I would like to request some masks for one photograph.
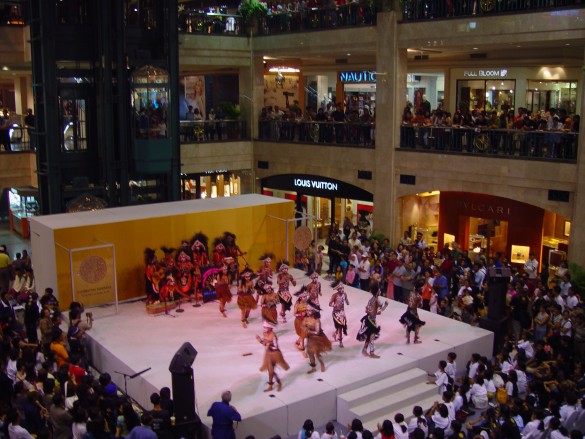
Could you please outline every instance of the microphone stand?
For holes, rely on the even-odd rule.
[[[125,395],[128,395],[127,390],[127,380],[129,379],[133,379],[137,377],[150,370],[151,370],[151,367],[148,367],[148,368],[134,374],[130,375],[122,372],[114,371],[114,373],[121,374],[124,378],[124,391]]]
[[[164,298],[164,313],[160,314],[155,314],[155,318],[156,317],[164,315],[175,318],[178,317],[174,315],[169,313],[168,307],[167,303],[168,304],[166,296]]]

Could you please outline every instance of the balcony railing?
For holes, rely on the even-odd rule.
[[[374,148],[375,130],[375,124],[371,123],[348,122],[344,123],[328,122],[316,122],[312,121],[308,122],[286,121],[259,121],[258,140],[268,141],[319,144],[349,147]]]
[[[577,7],[585,7],[585,3],[578,0],[404,0],[402,3],[403,21],[413,21],[442,18],[456,18],[480,15],[513,14],[520,12],[532,12],[548,10],[556,10],[564,8]]]
[[[578,133],[561,131],[532,131],[500,129],[480,129],[437,126],[401,126],[400,137],[400,148],[407,150],[446,152],[460,154],[471,154],[530,158],[554,161],[575,161],[577,156],[578,138]]]
[[[250,140],[247,128],[247,122],[240,120],[222,120],[208,121],[180,121],[180,144],[199,143]]]
[[[30,140],[36,138],[34,128],[25,127],[15,124],[11,125],[13,126],[0,128],[0,151],[5,152],[10,152],[29,151],[36,150],[34,146],[35,142]]]
[[[259,20],[257,32],[258,35],[270,35],[297,32],[301,32],[333,29],[341,27],[368,26],[376,25],[376,12],[366,0],[332,8],[314,8],[297,11],[286,11],[269,14]],[[246,27],[240,15],[221,13],[211,13],[203,11],[184,10],[179,13],[179,31],[189,33],[242,36],[248,36]]]

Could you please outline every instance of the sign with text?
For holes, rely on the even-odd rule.
[[[114,249],[113,245],[100,247],[83,249],[76,249],[72,250],[70,255],[71,259],[73,292],[73,296],[74,300],[83,304],[87,307],[111,303],[115,302],[115,284]]]
[[[364,71],[345,71],[339,73],[339,81],[343,83],[376,83],[376,71],[362,70]]]
[[[507,77],[508,73],[508,69],[481,69],[477,70],[465,70],[463,76],[473,78],[473,77],[484,78],[503,78]]]
[[[345,182],[322,176],[303,174],[282,174],[262,179],[262,189],[277,189],[296,192],[298,194],[331,198],[346,198],[367,201],[373,201],[373,194],[361,188]]]

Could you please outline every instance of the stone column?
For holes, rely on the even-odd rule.
[[[571,226],[569,252],[568,257],[569,261],[579,264],[581,267],[585,267],[585,137],[584,130],[581,129],[578,141],[577,160],[576,166],[578,167],[576,186],[576,192],[572,194],[571,201],[573,205],[573,215],[571,219]],[[580,96],[579,103],[576,113],[582,116],[585,115],[585,67],[581,69],[581,73],[578,84],[579,84],[578,92]]]
[[[396,185],[399,181],[399,170],[395,172],[395,150],[399,147],[401,114],[406,102],[406,87],[407,53],[406,49],[397,49],[397,16],[395,12],[378,13],[377,29],[378,35],[377,42],[376,111],[375,115],[376,121],[374,181],[374,227],[376,231],[385,234],[393,244],[400,236],[399,200],[396,200]]]

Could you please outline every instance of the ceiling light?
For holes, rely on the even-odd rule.
[[[8,66],[3,66],[2,69],[4,71],[8,71],[10,70]]]

